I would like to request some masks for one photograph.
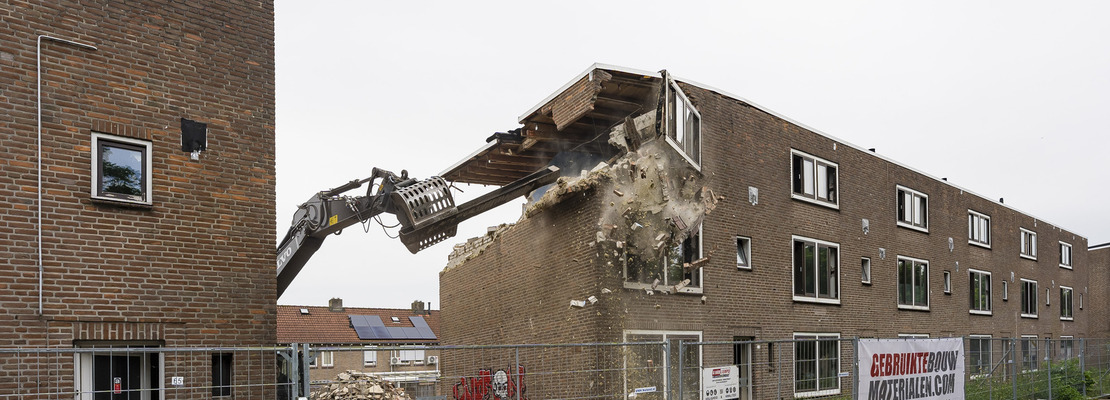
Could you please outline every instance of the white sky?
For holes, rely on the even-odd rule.
[[[277,97],[277,241],[285,234],[296,206],[316,192],[368,175],[374,166],[426,179],[475,151],[492,132],[518,128],[516,118],[596,61],[650,71],[661,70],[741,96],[801,123],[953,183],[1087,237],[1091,245],[1110,242],[1109,188],[1105,179],[1110,112],[1110,2],[830,2],[826,1],[740,2],[605,2],[601,1],[515,2],[398,1],[276,1]],[[461,224],[458,236],[414,256],[375,224],[367,234],[356,225],[327,240],[278,303],[325,306],[329,298],[342,297],[346,306],[405,308],[415,299],[439,308],[438,276],[454,243],[485,233],[487,226],[516,221],[521,206],[513,203]],[[513,276],[490,276],[487,285],[511,284]],[[460,202],[485,188],[463,186]]]

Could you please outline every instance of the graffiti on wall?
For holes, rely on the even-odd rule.
[[[524,365],[518,365],[516,375],[511,375],[501,368],[495,372],[490,369],[480,369],[476,377],[464,377],[451,388],[455,400],[517,400],[519,395],[519,400],[528,400],[526,396],[525,369]]]

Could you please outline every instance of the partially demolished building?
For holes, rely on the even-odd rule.
[[[1087,238],[797,123],[743,99],[673,76],[596,64],[521,117],[522,129],[492,136],[484,147],[443,174],[450,181],[503,185],[551,163],[562,168],[564,177],[532,198],[521,220],[457,246],[441,278],[443,344],[557,343],[686,340],[719,341],[805,338],[894,337],[899,335],[1076,338],[1105,333],[1106,266],[1089,263]],[[809,373],[822,382],[798,396],[838,393],[836,369]],[[589,381],[587,389],[621,393],[636,384],[603,377]],[[732,363],[734,354],[688,354],[704,364]],[[567,355],[569,363],[597,364],[599,357]],[[837,352],[816,357],[850,366]]]

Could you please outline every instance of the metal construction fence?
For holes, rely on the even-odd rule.
[[[660,336],[658,341],[579,344],[459,346],[312,346],[303,344],[269,347],[226,348],[105,347],[0,349],[0,399],[152,400],[157,399],[273,399],[324,398],[383,399],[377,383],[355,387],[352,382],[365,378],[389,382],[414,400],[634,399],[639,400],[846,398],[876,399],[921,397],[921,392],[878,392],[874,382],[860,379],[876,372],[861,369],[856,357],[861,351],[861,339],[819,334],[800,334],[789,340],[702,342],[695,337]],[[1076,339],[964,337],[962,369],[963,392],[946,397],[974,399],[1073,399],[1105,397],[1110,391],[1110,339]],[[720,375],[733,374],[727,388],[709,383]]]

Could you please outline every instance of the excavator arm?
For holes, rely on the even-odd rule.
[[[455,235],[458,223],[489,210],[556,180],[558,176],[558,167],[550,166],[456,207],[447,182],[438,176],[422,180],[409,179],[405,170],[399,175],[376,167],[369,178],[351,181],[334,189],[318,192],[297,208],[289,231],[277,247],[277,294],[279,298],[329,234],[336,234],[346,227],[368,220],[384,212],[394,214],[401,224],[400,239],[413,254]],[[365,196],[347,196],[342,194],[369,183]]]

